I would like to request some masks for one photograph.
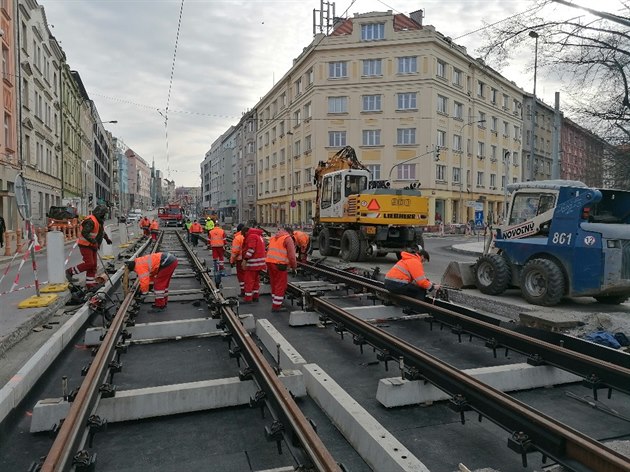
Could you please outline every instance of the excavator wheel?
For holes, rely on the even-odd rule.
[[[528,262],[523,269],[521,276],[520,287],[524,298],[531,304],[543,306],[552,306],[558,304],[564,295],[565,289],[565,280],[561,269],[555,262],[545,259],[533,259]]]
[[[504,292],[508,287],[510,283],[510,269],[508,263],[503,256],[496,254],[485,254],[478,259],[475,266],[475,283],[478,289],[483,293],[493,295],[498,295]]]
[[[349,262],[354,262],[358,261],[361,256],[361,251],[362,247],[359,235],[356,231],[352,230],[346,230],[342,235],[340,246],[340,256],[344,261]]]
[[[319,251],[321,255],[325,257],[328,256],[337,256],[339,250],[331,246],[331,238],[329,228],[325,228],[321,230],[318,238],[319,246]]]

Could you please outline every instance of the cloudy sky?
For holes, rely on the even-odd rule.
[[[212,142],[240,119],[242,113],[252,108],[289,69],[293,60],[312,40],[312,11],[320,8],[320,0],[185,0],[183,10],[169,105],[167,138],[163,115],[169,99],[169,87],[182,0],[38,0],[44,6],[51,30],[61,44],[71,68],[79,72],[90,96],[95,101],[102,121],[119,120],[106,127],[149,162],[155,159],[156,166],[179,185],[200,185],[199,165]],[[531,8],[531,1],[513,0],[385,0],[337,0],[336,16],[351,16],[355,13],[390,10],[406,14],[421,8],[425,11],[424,23],[433,25],[441,32],[465,46],[472,56],[482,38],[476,29]],[[531,91],[533,83],[530,60],[523,61],[501,72],[524,89]],[[557,84],[546,82],[544,74],[539,74],[537,92],[552,104]],[[600,8],[616,0],[600,0],[596,5]]]

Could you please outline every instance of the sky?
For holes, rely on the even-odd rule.
[[[290,68],[293,60],[313,39],[313,9],[320,9],[320,0],[184,0],[183,9],[181,0],[38,0],[44,7],[51,32],[61,44],[71,69],[78,71],[90,97],[95,103],[102,121],[118,120],[118,124],[105,124],[106,128],[151,164],[154,159],[157,167],[178,186],[200,186],[199,165],[213,142],[231,126],[237,124],[242,114],[252,108]],[[418,9],[425,9],[424,21],[465,47],[473,58],[482,38],[478,28],[527,10],[533,3],[523,0],[428,0],[418,1],[338,0],[335,6],[337,16],[351,16],[355,13],[392,10],[396,13],[408,14]],[[534,48],[532,43],[530,54],[500,72],[528,92],[534,87],[532,67]],[[560,85],[538,70],[537,93],[548,103],[553,103],[553,95]],[[601,9],[616,0],[600,0],[596,6]]]

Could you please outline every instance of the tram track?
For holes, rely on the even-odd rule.
[[[374,430],[367,427],[364,433],[374,438],[369,448],[357,444],[356,431],[340,424],[339,413],[326,407],[313,388],[314,376],[322,385],[334,383],[317,364],[303,364],[294,375],[282,340],[261,331],[285,324],[275,315],[266,320],[246,318],[228,286],[218,290],[205,259],[205,248],[193,249],[184,243],[180,232],[166,231],[152,250],[176,252],[181,260],[173,280],[169,304],[175,306],[170,319],[148,314],[145,305],[151,301],[129,291],[106,327],[90,327],[84,338],[97,346],[85,377],[66,413],[56,413],[64,422],[48,429],[46,419],[39,431],[56,436],[43,461],[33,464],[32,470],[62,471],[67,470],[88,471],[93,461],[95,470],[261,470],[284,465],[303,470],[427,470],[384,428]],[[447,404],[463,423],[473,413],[508,432],[508,447],[521,455],[524,465],[534,451],[575,471],[629,471],[630,460],[602,443],[517,400],[416,347],[415,343],[387,332],[377,323],[363,321],[335,304],[347,287],[357,293],[356,305],[380,302],[405,304],[430,322],[449,327],[459,338],[468,336],[483,339],[488,348],[513,350],[531,358],[531,346],[525,349],[527,335],[503,328],[489,316],[436,299],[433,304],[391,295],[376,281],[341,270],[307,263],[301,267],[317,280],[330,280],[340,288],[333,297],[304,288],[306,280],[290,284],[289,295],[306,309],[318,312],[326,327],[331,325],[341,337],[350,332],[354,346],[372,346],[377,352],[378,363],[396,363],[403,381],[435,384],[452,398]],[[151,449],[144,446],[135,448],[124,439],[131,428],[153,439],[153,428],[195,425],[195,434],[220,450],[233,448],[229,425],[222,430],[211,429],[218,417],[238,417],[244,404],[253,409],[245,423],[238,422],[243,452],[216,456],[207,450],[176,465],[164,461],[151,465],[151,457],[128,457],[128,451]],[[572,353],[569,371],[588,377],[598,363],[584,351],[541,341],[532,345]],[[208,407],[209,400],[183,410],[180,403],[183,393],[213,398],[218,388],[244,399]],[[328,415],[363,460],[341,451],[341,435],[321,437],[312,416],[321,420]],[[628,368],[617,365],[617,378],[608,372],[613,360],[606,358],[597,388],[615,388],[625,393],[623,380]],[[186,450],[196,438],[178,439],[179,432],[168,432],[154,438],[165,448]],[[312,332],[296,329],[299,350],[312,343],[318,344],[325,329]],[[121,401],[135,401],[142,413],[125,416],[114,406]],[[303,375],[308,397],[302,397],[290,382]],[[349,399],[344,415],[363,416]],[[163,399],[154,401],[140,396],[143,390]],[[55,383],[66,367],[57,368],[51,375]],[[313,400],[326,414],[313,412]],[[344,393],[337,389],[327,395],[341,397]],[[86,351],[70,353],[85,360]],[[555,356],[549,364],[562,368]],[[413,443],[401,438],[402,443],[413,449]],[[162,415],[175,415],[172,420],[161,420]],[[177,331],[183,323],[188,324],[187,331]],[[568,357],[566,352],[559,352],[557,358]],[[393,458],[381,461],[384,452]],[[337,462],[355,465],[346,469]],[[35,436],[40,445],[44,441],[41,435]],[[4,463],[0,446],[0,466]],[[391,445],[375,446],[381,441]],[[333,358],[334,351],[323,357]]]
[[[480,421],[484,416],[509,432],[508,447],[522,455],[523,466],[527,465],[527,455],[535,450],[572,470],[630,470],[630,460],[595,440],[481,382],[405,341],[390,334],[376,326],[355,316],[320,296],[315,296],[295,285],[290,285],[289,291],[293,297],[298,299],[303,308],[320,313],[323,321],[331,322],[342,337],[346,331],[352,334],[354,344],[360,346],[369,345],[378,351],[377,360],[398,362],[402,376],[408,380],[428,381],[451,396],[450,407],[461,415],[461,423],[465,423],[465,411],[476,411]],[[342,270],[311,263],[302,263],[302,267],[320,280],[324,278],[334,283],[344,283],[360,292],[368,292],[384,300],[395,302],[429,314],[428,320],[448,324],[461,341],[461,335],[476,336],[486,340],[486,345],[492,348],[503,347],[523,353],[537,366],[546,362],[584,377],[586,385],[592,387],[596,398],[596,391],[602,388],[615,389],[628,394],[630,387],[630,370],[620,365],[628,362],[626,355],[615,356],[603,347],[599,352],[606,361],[579,352],[579,344],[574,346],[577,350],[552,345],[529,336],[511,331],[486,321],[484,315],[462,309],[466,314],[455,311],[456,307],[448,302],[431,303],[389,293],[380,282]],[[621,362],[616,364],[608,361],[612,356]]]

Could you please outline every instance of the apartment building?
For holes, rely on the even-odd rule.
[[[112,136],[110,132],[105,129],[94,102],[90,100],[90,108],[93,125],[92,140],[92,154],[91,158],[93,163],[95,186],[95,203],[111,206],[111,195],[112,185],[111,181],[112,167]]]
[[[256,129],[257,121],[254,111],[249,111],[243,115],[237,126],[235,149],[236,160],[235,164],[236,186],[235,186],[237,206],[234,217],[236,222],[247,222],[256,219],[256,198],[255,194],[256,190]]]
[[[82,83],[76,81],[68,65],[64,63],[61,68],[61,85],[62,107],[61,113],[62,151],[62,196],[64,203],[80,208],[83,192],[83,177],[84,171],[82,161],[82,134],[80,113],[83,97],[81,89]]]
[[[598,136],[569,119],[565,117],[562,123],[561,144],[561,179],[583,181],[587,186],[602,187],[604,178],[604,164],[608,150],[608,145]]]
[[[238,152],[237,143],[239,139],[239,127],[231,126],[226,132],[213,142],[201,165],[201,197],[203,208],[217,214],[221,221],[233,221],[238,215],[237,197],[239,185],[237,181],[239,175],[238,166]]]
[[[15,201],[14,185],[20,166],[18,150],[19,144],[16,133],[17,115],[16,100],[17,84],[15,55],[17,51],[15,38],[14,5],[13,1],[3,0],[0,4],[0,26],[3,32],[0,42],[2,47],[2,65],[3,79],[0,90],[3,107],[4,133],[0,133],[0,215],[4,219],[7,229],[12,230],[18,226],[18,213]]]
[[[471,202],[482,202],[486,221],[494,219],[503,212],[505,183],[520,180],[522,160],[523,91],[479,60],[471,58],[466,51],[430,26],[422,26],[420,11],[407,16],[386,11],[361,14],[339,22],[328,36],[318,35],[295,61],[293,67],[257,104],[258,122],[256,149],[258,156],[257,218],[264,223],[310,224],[315,198],[314,171],[319,161],[325,161],[343,146],[350,145],[356,150],[358,157],[372,172],[374,179],[390,180],[394,189],[416,184],[430,200],[430,221],[465,222],[474,217]]]
[[[21,87],[20,93],[21,125],[18,129],[21,143],[21,153],[22,169],[30,194],[32,222],[36,225],[46,225],[46,213],[50,205],[61,205],[62,171],[61,153],[60,98],[59,76],[65,56],[58,43],[50,31],[43,8],[34,0],[18,0],[17,30],[20,44],[17,59],[20,65]]]
[[[524,163],[521,180],[525,181],[530,180],[543,180],[552,178],[554,133],[560,136],[560,130],[554,130],[555,109],[551,107],[539,99],[536,100],[536,106],[532,107],[533,103],[533,95],[529,94],[524,94],[524,101],[525,113],[523,126],[525,133],[525,140],[523,144]],[[532,171],[530,157],[533,153],[534,157],[534,167]],[[534,118],[532,121],[532,108],[534,109]],[[563,122],[561,117],[559,123]]]
[[[126,148],[125,155],[127,159],[128,171],[128,183],[130,195],[130,209],[139,209],[144,210],[148,209],[151,204],[150,191],[150,184],[151,180],[150,173],[150,168],[147,162],[130,148]]]

